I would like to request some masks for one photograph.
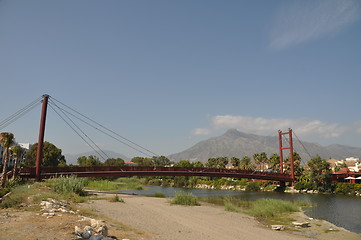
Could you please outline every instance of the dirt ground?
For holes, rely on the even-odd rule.
[[[297,213],[290,217],[300,222],[309,221],[312,227],[301,229],[296,229],[292,226],[286,226],[287,231],[275,231],[260,223],[254,218],[240,213],[226,212],[223,207],[208,204],[202,204],[201,206],[189,207],[174,205],[169,204],[169,199],[138,196],[131,196],[123,195],[124,203],[110,203],[104,200],[99,200],[85,204],[114,220],[124,223],[142,231],[148,235],[146,239],[153,240],[183,240],[187,239],[192,240],[200,239],[215,240],[223,239],[221,240],[264,239],[270,240],[295,239],[311,239],[309,238],[337,240],[341,239],[360,240],[361,235],[349,232],[341,228],[339,228],[325,221],[315,219],[311,220],[302,213]]]
[[[108,202],[111,195],[99,194],[98,198],[102,200],[95,200],[77,205],[82,215],[98,219],[105,220],[109,227],[109,235],[119,239],[142,240],[221,240],[265,239],[269,240],[310,239],[329,239],[361,240],[361,235],[346,231],[322,220],[309,219],[300,212],[289,216],[298,221],[309,221],[311,227],[303,229],[296,229],[291,226],[286,226],[287,231],[276,231],[272,230],[252,217],[240,213],[226,212],[224,208],[208,204],[192,207],[173,205],[169,204],[169,199],[149,197],[124,195],[120,196],[125,202]],[[76,239],[74,233],[74,226],[85,226],[86,224],[80,221],[82,217],[76,214],[65,213],[49,218],[42,216],[40,211],[29,211],[9,209],[1,209],[0,214],[0,240],[16,240],[20,239],[29,240],[47,240],[51,239],[62,240]]]

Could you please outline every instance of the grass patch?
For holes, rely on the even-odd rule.
[[[91,180],[93,181],[89,181],[89,183],[85,186],[88,188],[89,188],[102,191],[108,191],[121,190],[121,188],[118,184],[118,183],[112,181],[106,180]]]
[[[176,194],[174,198],[171,202],[171,204],[183,205],[188,206],[199,206],[198,198],[192,194],[190,193],[182,192],[180,192]]]
[[[108,200],[111,202],[118,202],[125,203],[125,201],[121,198],[119,198],[119,196],[117,194]]]
[[[210,203],[224,206],[226,211],[236,212],[240,212],[244,213],[260,218],[273,218],[282,216],[283,213],[288,213],[301,211],[300,210],[301,207],[309,207],[311,204],[307,202],[297,201],[294,202],[274,199],[261,199],[254,201],[249,201],[235,198],[225,197],[212,197],[210,198],[202,198],[202,202],[203,201]]]
[[[300,211],[300,207],[298,204],[288,201],[279,200],[275,199],[261,199],[254,202],[253,201],[253,205],[250,210],[246,211],[246,213],[248,213],[253,216],[258,217],[266,218],[279,216],[284,213],[287,213]]]
[[[87,198],[78,195],[74,193],[61,194],[53,191],[51,188],[44,183],[35,183],[33,184],[26,184],[20,185],[12,189],[11,194],[5,198],[3,202],[0,203],[0,208],[18,208],[22,206],[28,206],[33,204],[37,204],[44,200],[51,198],[59,200],[62,199],[69,200],[75,202],[83,202],[87,200]],[[34,210],[41,207],[35,206],[33,207],[29,207],[23,208],[26,210]]]
[[[165,194],[161,192],[156,192],[156,194],[155,192],[153,196],[159,198],[166,198]]]
[[[239,212],[239,209],[230,201],[225,201],[224,203],[225,209],[226,211],[233,212]]]
[[[123,190],[142,190],[144,189],[142,185],[141,180],[135,177],[131,177],[133,178],[119,178],[114,181],[119,185],[119,187]]]

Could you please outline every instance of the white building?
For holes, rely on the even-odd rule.
[[[347,161],[353,161],[358,162],[359,160],[359,158],[354,157],[350,157],[345,159]]]
[[[32,145],[33,144],[27,143],[15,143],[18,145],[22,148],[24,149],[24,153],[20,158],[18,164],[19,164],[24,160],[24,156],[29,150]],[[7,164],[8,164],[8,167],[13,167],[15,163],[15,159],[11,156]],[[0,144],[0,154],[1,152],[0,159],[0,165],[3,165],[3,154],[4,150]]]

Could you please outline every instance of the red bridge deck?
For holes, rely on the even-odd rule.
[[[293,182],[291,175],[287,174],[246,170],[229,169],[207,168],[183,167],[141,167],[127,166],[115,167],[97,166],[95,167],[43,167],[41,170],[41,178],[45,178],[74,175],[80,177],[99,177],[116,176],[120,177],[141,176],[196,176],[219,177],[242,178],[267,180],[287,182]],[[36,169],[34,168],[27,168],[21,169],[20,176],[27,178],[36,178]]]

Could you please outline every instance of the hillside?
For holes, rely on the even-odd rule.
[[[234,129],[230,129],[225,134],[202,141],[184,151],[168,156],[172,161],[186,160],[206,162],[210,158],[224,156],[241,158],[246,155],[251,157],[256,153],[266,152],[269,157],[274,153],[279,154],[278,141],[278,136],[264,136],[240,132]],[[298,141],[294,140],[294,150],[299,153],[301,157],[304,161],[308,161],[311,156],[319,155],[325,159],[333,158],[338,159],[343,159],[352,156],[361,158],[361,148],[339,145],[330,145],[325,147],[320,145],[321,144],[306,142],[302,142],[303,146]]]

